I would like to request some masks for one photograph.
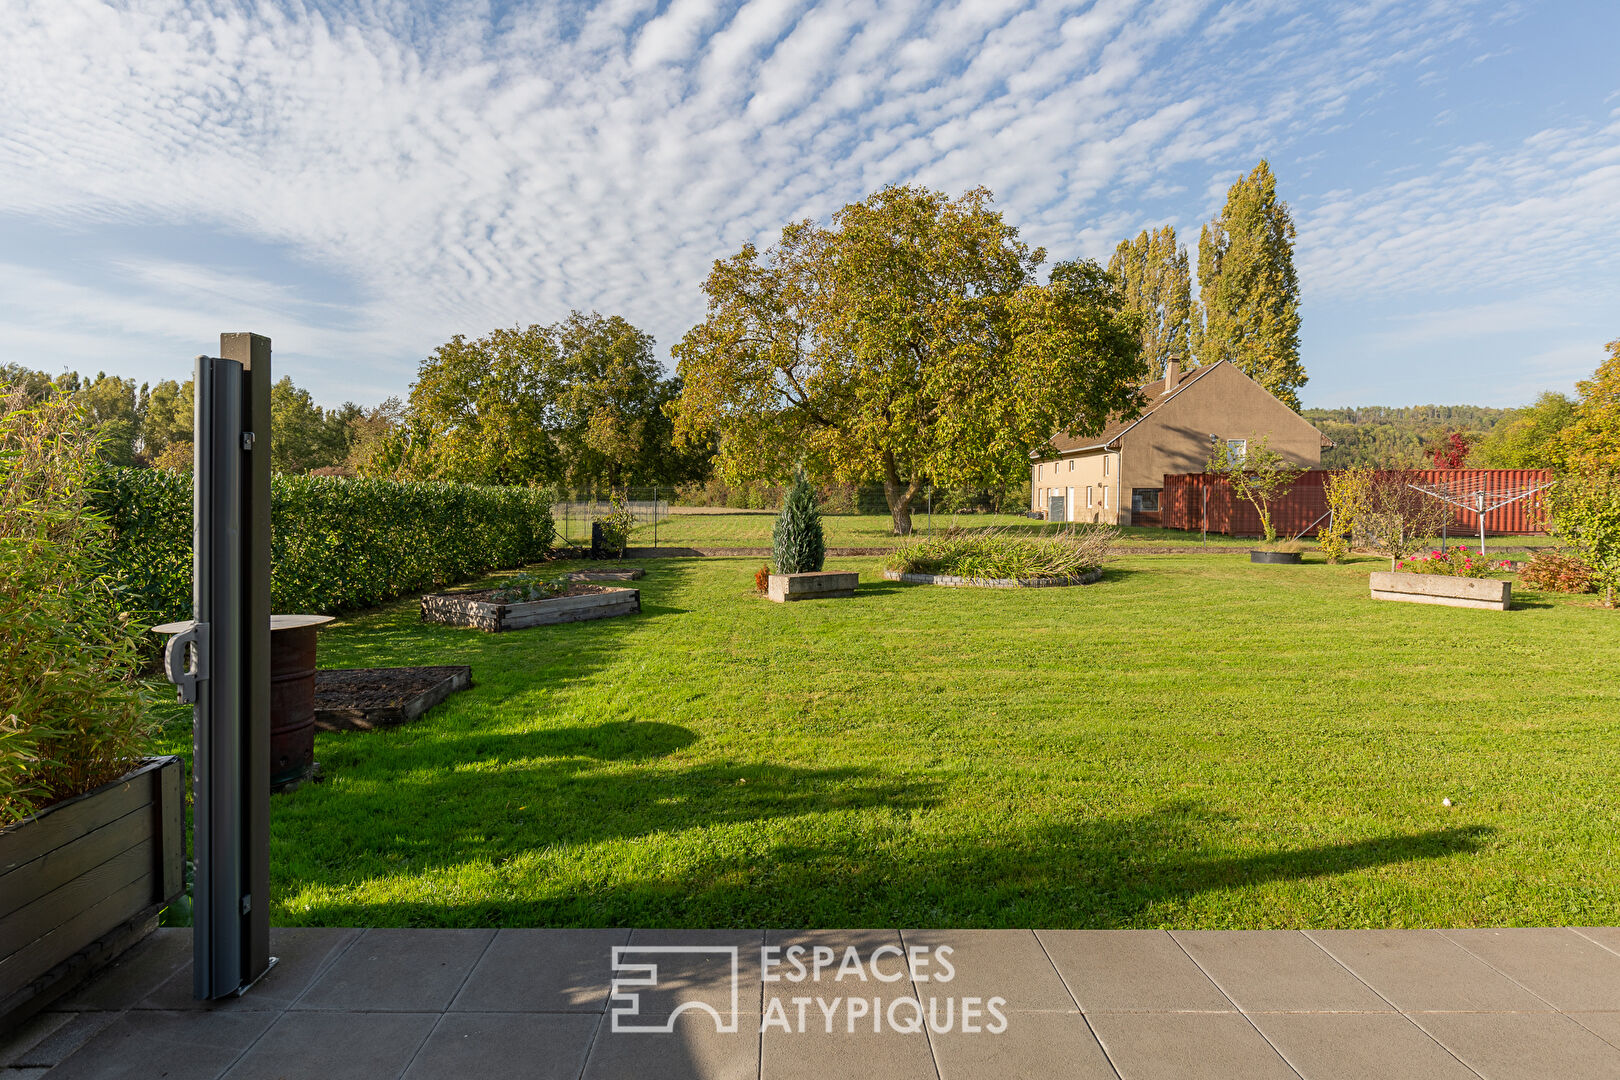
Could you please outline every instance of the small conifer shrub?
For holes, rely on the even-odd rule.
[[[780,574],[815,572],[822,570],[825,559],[825,536],[814,489],[801,469],[784,498],[782,508],[773,526],[773,561],[775,571]]]

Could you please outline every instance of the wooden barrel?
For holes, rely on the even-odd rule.
[[[312,774],[315,732],[314,705],[317,635],[316,625],[272,628],[271,639],[270,735],[270,779],[272,790],[279,790],[308,778]]]

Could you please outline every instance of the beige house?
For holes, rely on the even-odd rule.
[[[1164,378],[1141,388],[1145,406],[1138,419],[1111,424],[1096,436],[1077,438],[1062,432],[1051,440],[1057,457],[1032,457],[1032,509],[1052,520],[1148,525],[1160,524],[1159,499],[1165,474],[1203,472],[1217,441],[1240,453],[1267,436],[1270,448],[1300,467],[1319,468],[1322,448],[1333,445],[1322,433],[1227,360],[1182,372],[1172,360]]]

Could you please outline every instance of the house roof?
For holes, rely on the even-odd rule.
[[[1173,389],[1166,392],[1160,389],[1164,385],[1165,379],[1156,379],[1137,388],[1146,398],[1146,405],[1135,419],[1111,422],[1095,435],[1077,438],[1064,431],[1052,437],[1051,444],[1059,455],[1102,449],[1115,443],[1119,438],[1212,371],[1231,361],[1221,360],[1214,364],[1197,366],[1181,372]],[[1325,435],[1319,432],[1322,448],[1331,448],[1336,444]],[[1034,461],[1046,456],[1032,450],[1030,457]]]

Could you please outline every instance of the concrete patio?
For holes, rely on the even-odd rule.
[[[282,929],[271,932],[278,965],[244,997],[208,1006],[190,1000],[189,931],[161,930],[84,989],[0,1040],[0,1080],[98,1078],[270,1080],[274,1078],[387,1078],[476,1080],[606,1078],[1031,1078],[1304,1078],[1308,1080],[1620,1077],[1620,929],[1421,931],[740,931]],[[793,982],[787,965],[761,970],[761,946],[801,945],[803,962],[856,949],[865,979],[826,964],[818,979]],[[614,946],[624,946],[620,965],[656,964],[659,977],[633,1004],[609,1001]],[[620,1023],[659,1027],[674,1014],[671,1034],[615,1031],[611,1010],[625,1009]],[[736,1012],[731,1011],[733,945],[738,972]],[[927,1016],[921,1032],[895,1030]],[[681,1006],[701,1001],[716,1014]]]

